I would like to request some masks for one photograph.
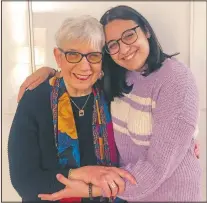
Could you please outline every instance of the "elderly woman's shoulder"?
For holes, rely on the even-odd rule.
[[[36,105],[42,104],[46,102],[47,103],[49,101],[50,97],[50,89],[51,87],[48,81],[48,80],[44,82],[34,89],[32,90],[27,90],[23,96],[21,100],[25,103],[25,102],[29,104],[29,105],[33,105],[38,106]]]

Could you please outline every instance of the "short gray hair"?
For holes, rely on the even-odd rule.
[[[55,37],[56,41],[56,45],[61,48],[63,44],[69,41],[74,40],[78,40],[85,41],[89,43],[96,49],[101,50],[105,43],[105,39],[104,34],[103,27],[97,19],[91,16],[87,15],[83,15],[78,17],[67,18],[62,24],[58,30]]]

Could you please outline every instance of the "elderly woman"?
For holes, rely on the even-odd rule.
[[[11,181],[15,189],[22,198],[24,202],[40,201],[37,194],[46,193],[52,193],[64,189],[64,185],[58,182],[56,175],[60,173],[67,177],[81,177],[84,182],[80,181],[71,181],[71,187],[72,197],[83,197],[82,201],[88,201],[88,198],[97,197],[102,195],[102,190],[98,187],[92,186],[91,182],[97,182],[101,179],[101,175],[107,173],[108,179],[106,183],[113,189],[119,188],[122,193],[124,188],[124,182],[122,178],[126,178],[135,184],[135,180],[125,170],[112,167],[118,164],[116,147],[115,144],[111,119],[107,104],[100,89],[98,80],[101,74],[102,48],[104,44],[104,37],[101,24],[94,18],[87,16],[83,16],[78,18],[68,18],[61,26],[56,35],[56,40],[57,48],[54,48],[54,55],[57,63],[62,72],[62,78],[52,77],[49,82],[44,83],[32,91],[27,91],[19,103],[13,122],[10,133],[8,147],[9,162]],[[61,200],[77,202],[82,200],[77,198],[75,199]],[[93,200],[96,202],[100,199]]]
[[[100,20],[104,29],[106,45],[105,46],[106,53],[103,62],[105,75],[104,77],[105,91],[107,98],[111,100],[111,110],[116,143],[120,157],[120,166],[135,176],[137,181],[136,186],[126,182],[125,192],[118,196],[130,202],[169,201],[201,201],[201,167],[194,153],[194,148],[195,144],[194,137],[196,130],[198,114],[198,92],[194,78],[189,68],[177,60],[171,55],[164,53],[150,24],[139,12],[127,6],[118,6],[111,9],[104,14]],[[42,198],[49,199],[54,197],[58,198],[65,197],[66,194],[70,195],[70,191],[63,193],[59,192],[52,195],[41,195]],[[64,184],[69,185],[68,180],[62,177]]]

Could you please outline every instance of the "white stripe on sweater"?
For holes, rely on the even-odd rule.
[[[148,135],[152,133],[152,114],[149,112],[144,112],[136,109],[131,106],[130,105],[129,103],[116,99],[112,104],[111,110],[112,114],[112,116],[126,123],[129,130],[131,132],[135,134],[142,135]]]
[[[128,136],[132,139],[131,140],[137,145],[148,146],[150,145],[150,142],[148,141],[144,141],[138,140],[136,139],[129,136],[131,135],[130,134],[128,130],[128,129],[125,128],[120,126],[121,125],[119,125],[115,123],[113,123],[114,130],[118,131],[119,132]]]

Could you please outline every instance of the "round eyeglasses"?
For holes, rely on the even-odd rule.
[[[59,49],[60,51],[65,54],[65,56],[66,60],[70,63],[79,63],[81,61],[83,57],[87,57],[86,58],[89,63],[95,64],[101,62],[103,56],[101,52],[92,52],[85,54],[79,53],[81,52],[73,51],[66,51],[66,52],[60,48]]]
[[[129,29],[123,32],[120,39],[117,40],[110,40],[107,44],[106,42],[105,49],[108,54],[113,55],[119,52],[120,48],[120,43],[119,41],[121,40],[124,44],[128,45],[132,44],[138,39],[138,35],[136,31],[136,29],[140,26],[136,26],[136,27]]]

